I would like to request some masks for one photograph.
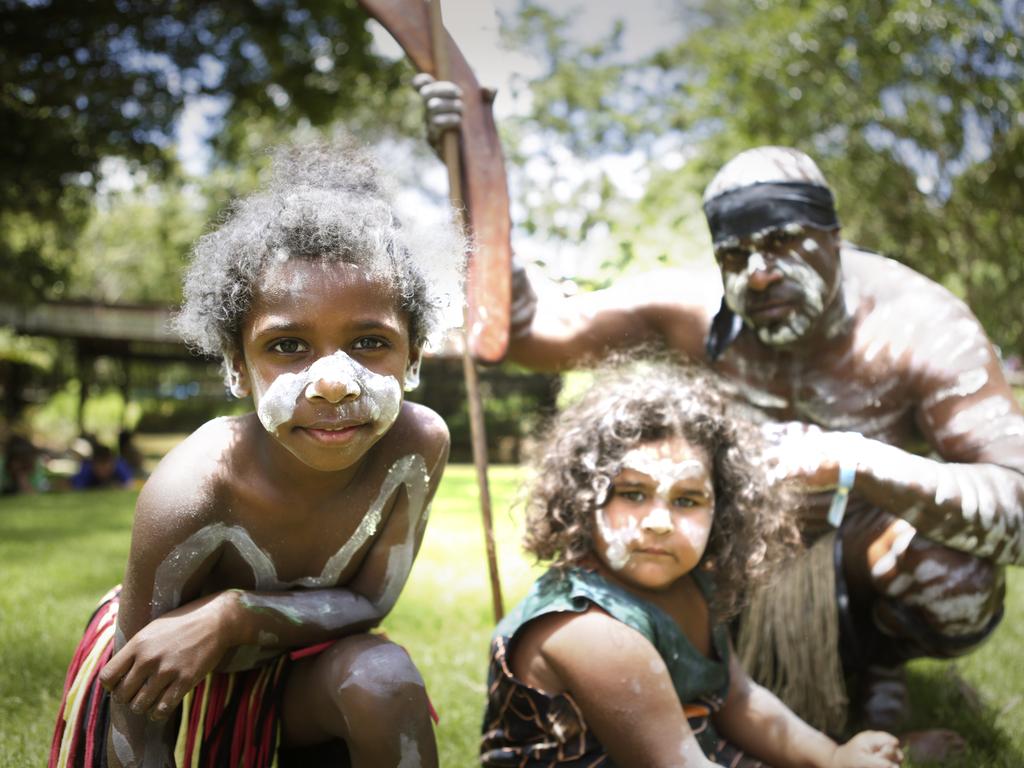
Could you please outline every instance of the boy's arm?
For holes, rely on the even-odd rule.
[[[345,587],[279,592],[229,591],[235,605],[230,611],[235,643],[241,650],[231,662],[231,668],[245,666],[249,659],[257,658],[261,649],[297,648],[335,639],[343,635],[366,630],[380,622],[393,607],[407,579],[423,538],[431,502],[439,484],[448,456],[448,439],[446,427],[437,419],[438,436],[430,463],[415,454],[409,467],[412,477],[399,493],[405,500],[397,502],[354,577]],[[416,479],[426,480],[422,492],[416,489]]]
[[[154,619],[133,614],[124,631],[127,643],[106,666],[101,680],[123,706],[151,718],[167,718],[195,685],[213,669],[237,670],[247,668],[286,649],[312,645],[371,628],[391,610],[406,580],[423,535],[429,504],[438,486],[448,455],[448,431],[439,417],[433,416],[425,442],[431,447],[431,466],[417,454],[410,457],[411,480],[405,485],[405,504],[392,511],[366,556],[355,578],[344,587],[282,591],[227,590],[188,602]],[[154,584],[159,563],[165,560],[173,545],[153,547],[165,555],[152,558],[132,558],[126,585]],[[146,566],[139,574],[133,568],[134,560],[145,560]],[[216,560],[212,557],[200,566],[205,574]],[[153,599],[152,589],[143,604],[148,606]],[[192,585],[199,585],[201,578],[192,577]]]
[[[841,746],[800,719],[770,692],[753,682],[746,674],[734,653],[730,653],[730,690],[724,706],[714,717],[715,724],[723,737],[754,757],[779,768],[898,768],[902,758],[897,739],[889,734],[873,731],[862,732]]]
[[[111,766],[161,766],[173,764],[174,731],[166,718],[174,709],[166,702],[177,702],[215,665],[226,649],[218,632],[210,597],[188,605],[193,619],[172,637],[159,638],[163,643],[151,643],[141,655],[132,643],[140,631],[152,624],[156,612],[160,610],[155,592],[156,572],[176,545],[202,524],[202,515],[179,515],[174,510],[195,509],[180,493],[157,475],[141,494],[137,505],[129,559],[119,604],[113,657],[100,673],[100,682],[111,692],[108,760]],[[216,562],[217,553],[211,553],[204,560],[194,563],[192,573],[182,588],[183,595],[190,595]],[[163,719],[150,720],[146,714]]]
[[[567,614],[553,618],[557,625],[540,644],[540,656],[579,707],[585,721],[616,764],[649,766],[653,768],[704,768],[715,765],[703,753],[690,727],[664,661],[651,643],[638,632],[598,609],[593,608],[582,614]]]

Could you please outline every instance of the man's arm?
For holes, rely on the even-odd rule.
[[[917,333],[921,340],[903,373],[914,381],[915,413],[919,428],[941,460],[920,456],[898,447],[851,432],[825,432],[805,425],[776,432],[773,458],[778,464],[778,475],[799,479],[812,489],[836,486],[841,465],[856,470],[853,494],[911,523],[923,536],[950,547],[1003,564],[1024,564],[1024,416],[1003,374],[997,355],[976,320],[961,303],[948,298],[945,303],[933,304],[935,326],[955,328],[955,334],[945,335],[935,331]]]
[[[1024,564],[1024,416],[1004,376],[998,358],[975,320],[975,326],[974,346],[958,360],[948,356],[937,359],[959,364],[923,377],[917,415],[922,432],[944,461],[915,456],[882,444],[870,446],[858,460],[857,493],[906,519],[924,536],[948,546],[1004,564]],[[967,323],[961,322],[961,333],[970,329]]]
[[[599,359],[615,349],[632,349],[644,343],[659,342],[695,360],[702,358],[705,338],[721,294],[721,278],[715,269],[692,269],[651,273],[621,280],[609,289],[566,298],[552,285],[536,291],[522,263],[513,258],[510,342],[507,359],[534,370],[562,371]],[[438,138],[447,130],[460,128],[462,118],[461,90],[451,81],[436,81],[429,75],[420,72],[412,82],[423,100],[428,140],[436,148]]]
[[[508,359],[532,369],[550,371],[566,370],[600,358],[615,350],[630,350],[647,343],[660,343],[695,360],[703,358],[705,338],[721,292],[720,281],[710,270],[694,269],[690,271],[668,270],[642,274],[622,279],[607,289],[565,298],[552,288],[538,292],[533,313],[517,320],[510,342]],[[514,277],[513,312],[524,290],[531,290],[524,271]]]

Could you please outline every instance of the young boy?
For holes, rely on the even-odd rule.
[[[403,648],[368,632],[392,609],[409,573],[448,454],[447,427],[433,411],[403,401],[403,391],[415,387],[423,341],[437,327],[444,302],[458,294],[463,249],[453,232],[413,233],[401,227],[371,159],[350,146],[315,145],[279,153],[269,188],[240,202],[220,228],[198,241],[185,283],[185,302],[177,324],[184,338],[205,354],[222,354],[229,388],[238,397],[252,396],[257,412],[208,422],[163,459],[140,493],[123,589],[108,596],[94,616],[69,671],[49,765],[161,766],[182,765],[270,766],[280,744],[299,750],[298,764],[313,765],[316,751],[347,754],[353,766],[436,765],[437,755],[423,681]]]

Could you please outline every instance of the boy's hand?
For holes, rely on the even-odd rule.
[[[863,731],[836,749],[829,764],[829,768],[898,768],[903,758],[898,739],[890,734],[878,731]]]
[[[231,598],[230,593],[218,593],[188,604],[153,620],[131,638],[107,663],[100,675],[100,682],[110,692],[112,697],[135,713],[155,720],[166,719],[181,702],[185,695],[216,667],[233,642],[229,634],[230,622],[225,611]]]

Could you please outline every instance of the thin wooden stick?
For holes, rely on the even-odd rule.
[[[468,401],[472,450],[477,476],[495,623],[500,621],[504,613],[493,528],[491,497],[489,489],[487,445],[483,407],[478,382],[476,366],[471,355],[464,322],[463,349],[463,369]],[[446,130],[441,137],[442,156],[448,171],[450,201],[459,224],[465,230],[463,194],[459,150],[459,137],[455,130]],[[441,81],[449,78],[449,66],[446,33],[443,24],[440,0],[427,0],[430,20],[435,66],[434,76]]]

